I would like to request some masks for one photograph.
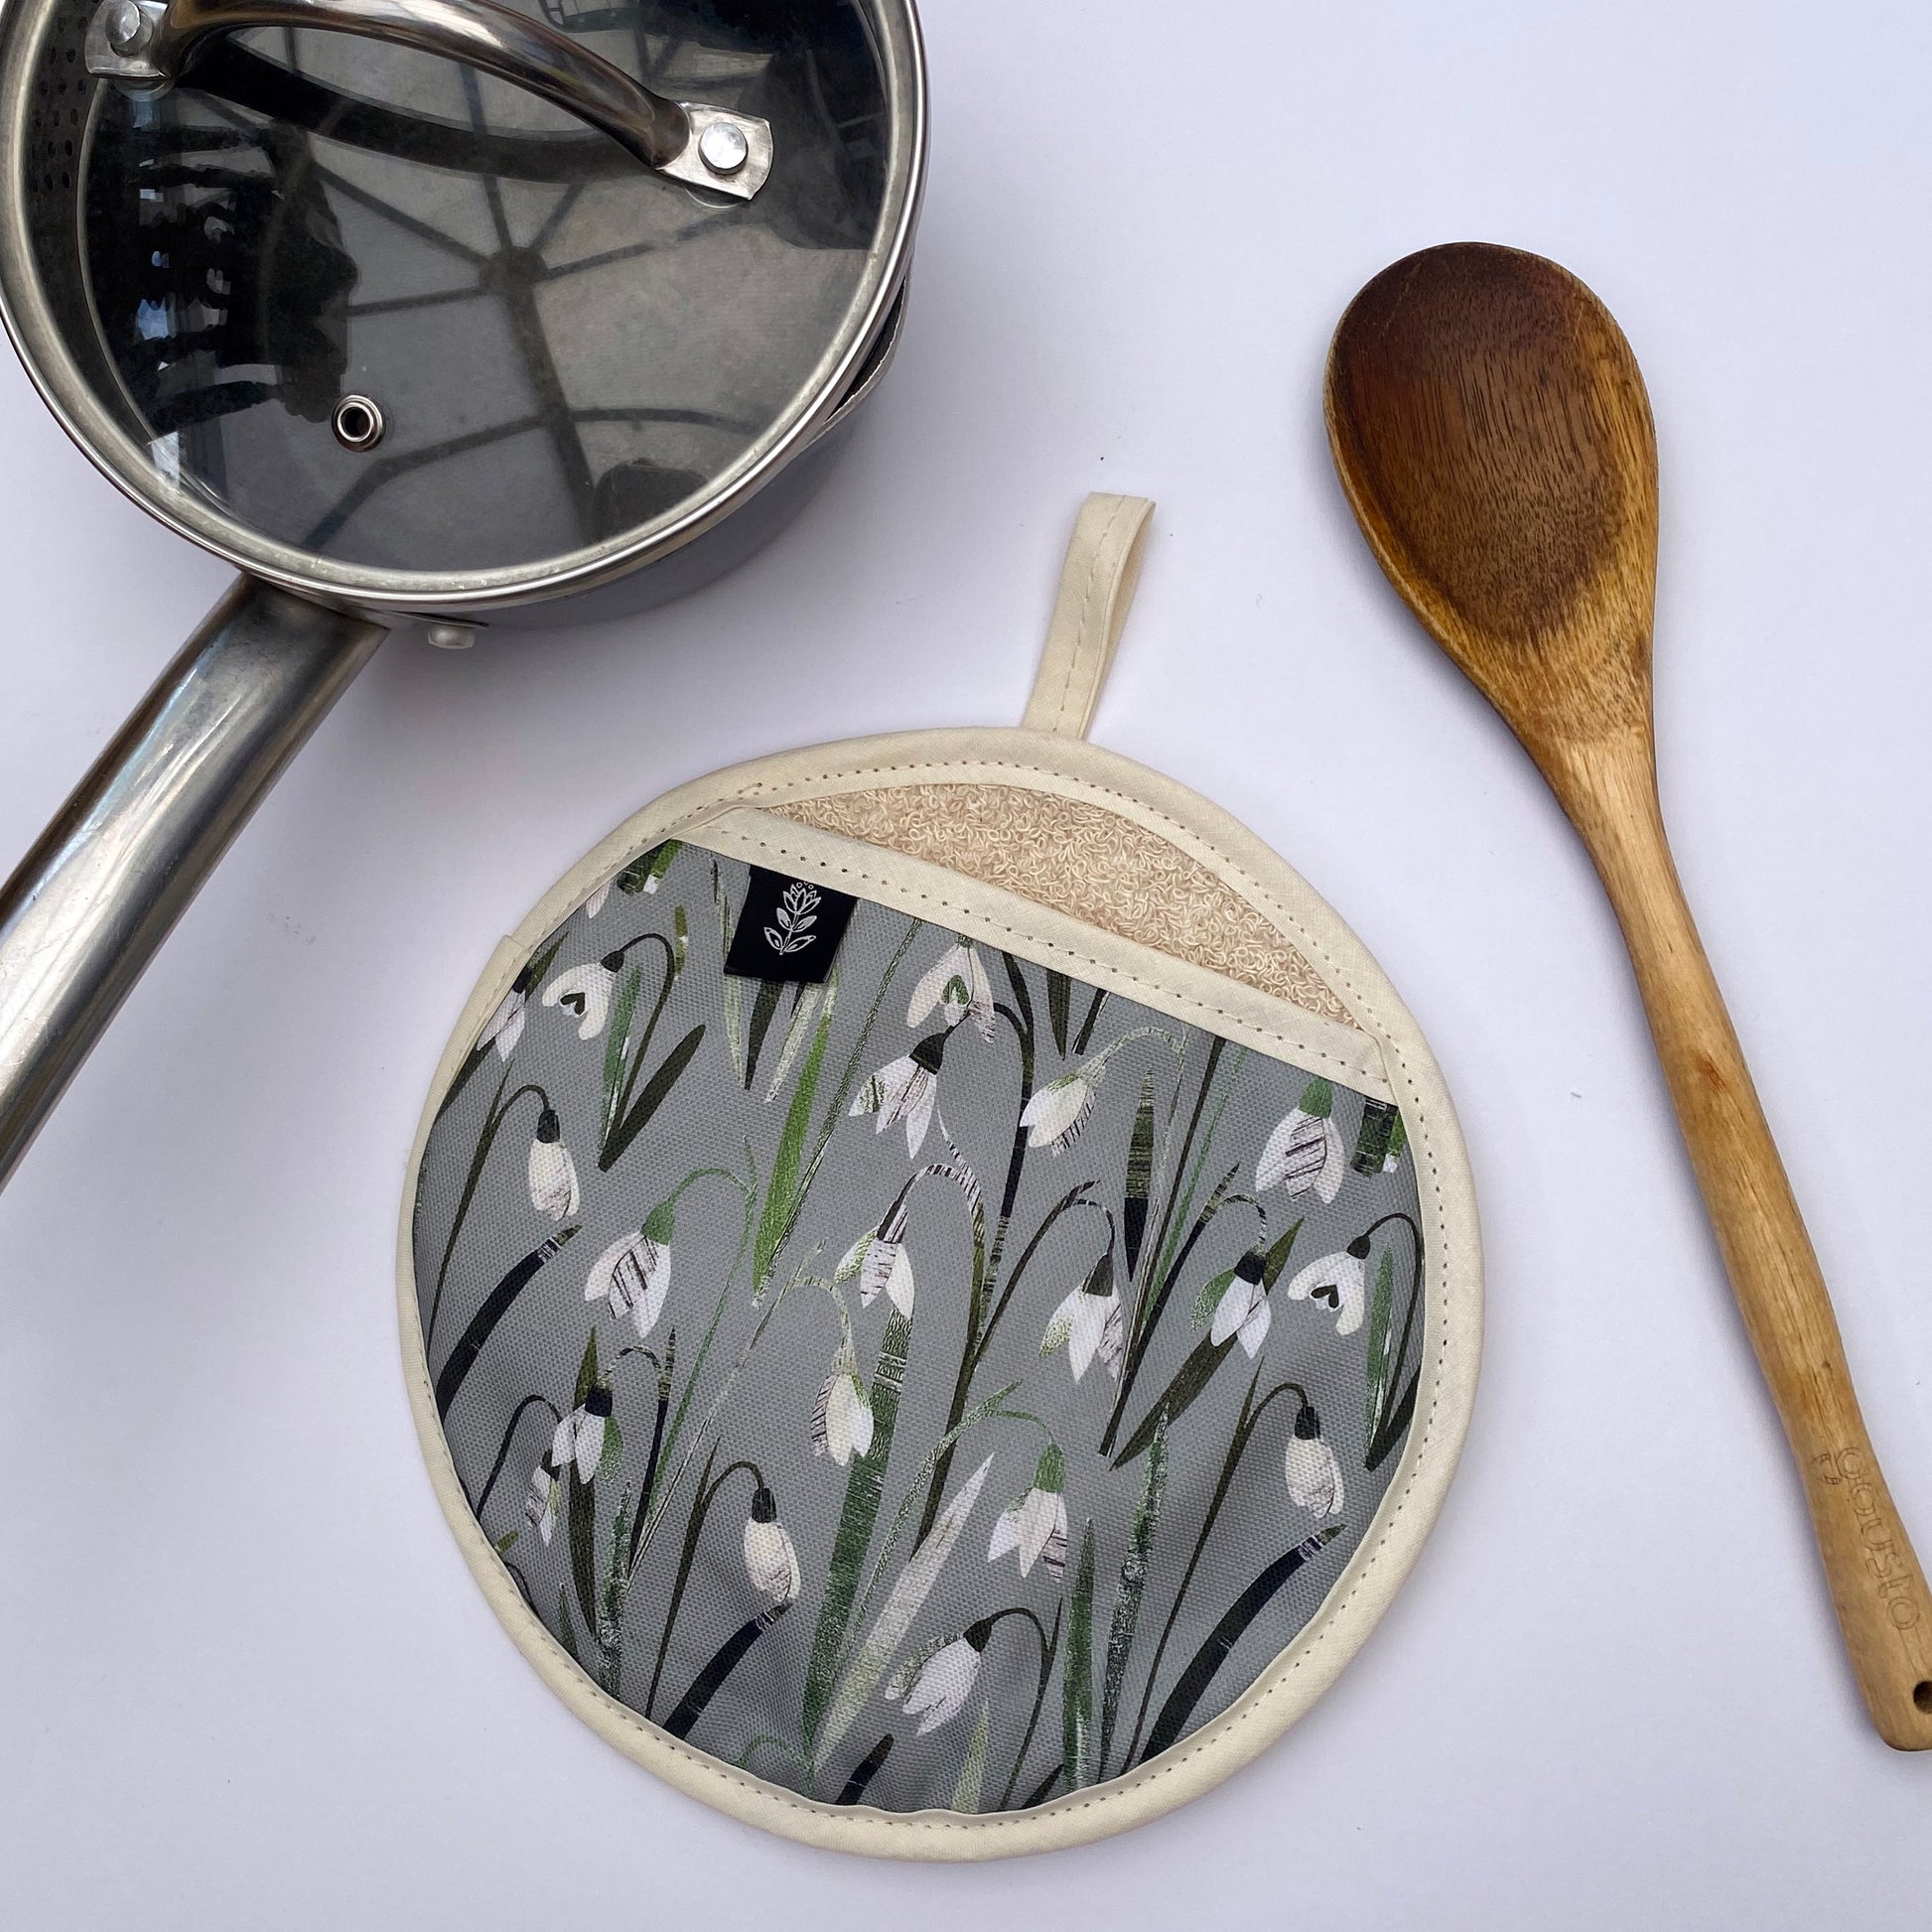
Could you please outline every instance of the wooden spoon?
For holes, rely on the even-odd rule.
[[[1623,930],[1671,1093],[1740,1311],[1796,1459],[1852,1666],[1878,1733],[1898,1749],[1932,1749],[1932,1599],[1863,1426],[1826,1287],[1675,872],[1656,791],[1650,664],[1658,518],[1655,442],[1647,395],[1631,350],[1612,317],[1584,284],[1552,261],[1504,247],[1455,243],[1398,261],[1363,288],[1338,325],[1327,366],[1324,411],[1339,479],[1376,558],[1425,626],[1496,708],[1534,759],[1587,847]]]

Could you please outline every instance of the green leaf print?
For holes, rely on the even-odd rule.
[[[589,1481],[582,1478],[573,1459],[566,1473],[568,1542],[572,1579],[588,1635],[597,1634],[599,1591],[597,1579],[595,1473]],[[572,1408],[580,1410],[599,1383],[597,1333],[593,1326],[580,1369]]]
[[[746,1061],[743,1083],[748,1091],[756,1081],[759,1062],[766,1035],[775,1017],[783,987],[778,980],[759,980],[746,1046]]]
[[[703,1038],[705,1027],[701,1024],[692,1029],[667,1054],[623,1117],[615,1127],[599,1159],[599,1167],[607,1171],[615,1166],[663,1103],[694,1057]]]
[[[878,1689],[893,1658],[931,1591],[970,1515],[993,1459],[989,1455],[941,1512],[931,1531],[907,1562],[870,1633],[860,1647],[825,1711],[811,1755],[819,1766],[836,1750],[850,1726]]]
[[[682,843],[674,839],[665,841],[641,855],[618,875],[614,883],[619,891],[632,897],[654,893],[682,849]]]
[[[772,1628],[791,1607],[790,1601],[777,1602],[759,1612],[732,1634],[696,1677],[686,1694],[663,1724],[670,1735],[686,1738],[719,1689],[756,1642]]]
[[[1168,1463],[1166,1415],[1157,1413],[1155,1430],[1149,1444],[1148,1463],[1123,1565],[1110,1627],[1104,1677],[1100,1738],[1094,1762],[1097,1774],[1104,1776],[1111,1751],[1125,1679],[1147,1581],[1150,1554],[1166,1494]]]
[[[1333,1523],[1302,1541],[1265,1569],[1231,1605],[1196,1652],[1162,1708],[1149,1734],[1143,1762],[1175,1743],[1198,1702],[1241,1636],[1295,1573],[1343,1531],[1342,1525]]]
[[[1152,1180],[1156,1099],[1152,1072],[1145,1074],[1128,1153],[1121,1226],[1125,1271],[1128,1284],[1136,1284],[1148,1217]]]
[[[952,1795],[952,1809],[956,1812],[972,1814],[981,1810],[982,1792],[990,1739],[990,1701],[982,1701],[980,1713]]]
[[[509,1270],[479,1310],[450,1354],[436,1380],[435,1395],[439,1417],[446,1417],[461,1387],[494,1329],[539,1271],[581,1230],[574,1225],[559,1229]]]
[[[1064,1059],[1067,1051],[1070,993],[1070,984],[1067,976],[1060,971],[1048,970],[1045,975],[1048,1017],[1056,1053]]]
[[[1236,1346],[1238,1337],[1232,1334],[1216,1344],[1210,1335],[1202,1336],[1114,1460],[1114,1467],[1123,1467],[1150,1445],[1157,1427],[1163,1425],[1171,1429],[1207,1388],[1216,1370]],[[1304,1222],[1300,1217],[1268,1249],[1263,1258],[1261,1281],[1265,1291],[1272,1291],[1284,1269]],[[1208,1320],[1234,1277],[1233,1269],[1211,1279],[1196,1303],[1196,1321]]]
[[[836,971],[827,984],[824,1004],[790,1103],[774,1158],[754,1248],[753,1277],[755,1289],[761,1290],[795,1219],[799,1203],[801,1164],[834,1012]]]
[[[601,1147],[607,1144],[617,1118],[626,1071],[626,1049],[642,980],[641,968],[629,967],[621,976],[614,1002],[611,1021],[605,1035],[599,1137]]]
[[[854,1806],[862,1802],[866,1792],[893,1750],[896,1740],[895,1735],[889,1732],[882,1736],[856,1765],[836,1801],[839,1806]]]
[[[909,1319],[895,1306],[886,1323],[871,1389],[872,1439],[867,1453],[852,1458],[805,1684],[801,1730],[807,1749],[820,1761],[837,1740],[818,1748],[820,1725],[827,1706],[863,1565],[873,1536],[897,1418],[911,1331]]]
[[[1068,1791],[1093,1783],[1092,1695],[1093,1596],[1095,1562],[1093,1523],[1089,1519],[1084,1530],[1068,1610],[1066,1654],[1062,1674],[1063,1714],[1063,1771]]]
[[[1369,1312],[1367,1342],[1365,1441],[1372,1441],[1386,1404],[1389,1376],[1394,1278],[1394,1256],[1385,1248],[1377,1266]]]

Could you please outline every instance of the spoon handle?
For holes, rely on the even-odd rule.
[[[1591,855],[1622,928],[1684,1136],[1744,1322],[1797,1463],[1851,1663],[1873,1722],[1884,1740],[1899,1749],[1932,1749],[1932,1596],[1892,1501],[1863,1423],[1826,1285],[1678,879],[1661,816],[1650,734],[1634,733],[1574,746],[1541,759]]]

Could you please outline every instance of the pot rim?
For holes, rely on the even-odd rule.
[[[263,535],[195,494],[166,484],[147,454],[94,394],[68,345],[44,289],[34,255],[27,207],[26,141],[41,48],[58,10],[72,0],[12,0],[0,9],[0,320],[37,391],[70,439],[111,483],[173,531],[241,570],[320,602],[375,613],[475,616],[591,589],[654,563],[726,519],[815,440],[844,405],[905,283],[923,188],[928,143],[926,70],[914,0],[863,0],[878,33],[893,132],[884,207],[857,300],[774,435],[702,493],[674,521],[541,561],[487,570],[413,572],[334,561]]]

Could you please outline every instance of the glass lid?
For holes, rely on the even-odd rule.
[[[43,48],[27,204],[43,289],[87,387],[140,449],[162,493],[200,500],[273,543],[353,569],[447,575],[534,567],[676,525],[781,453],[863,346],[908,199],[888,180],[896,155],[892,67],[871,8],[829,0],[506,0],[516,19],[457,1],[510,52],[492,72],[426,38],[401,46],[426,0],[63,0]],[[683,129],[705,187],[647,161],[617,120],[556,103],[598,76],[581,52],[641,82]],[[214,18],[157,91],[87,73],[120,52],[135,67],[204,14]],[[402,21],[396,35],[236,23],[320,13]],[[746,193],[761,162],[759,127],[768,128],[769,175]]]

